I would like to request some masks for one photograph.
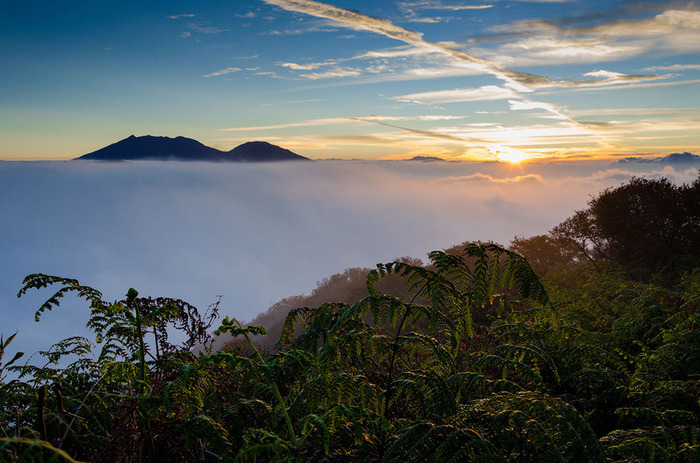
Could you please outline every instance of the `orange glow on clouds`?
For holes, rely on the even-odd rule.
[[[495,146],[489,149],[497,158],[498,160],[516,164],[526,160],[538,157],[538,156],[526,152],[515,148],[504,146]]]

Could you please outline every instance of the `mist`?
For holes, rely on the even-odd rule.
[[[282,298],[311,291],[321,279],[350,267],[368,267],[403,256],[424,258],[427,252],[467,241],[490,240],[507,245],[513,237],[543,234],[586,204],[590,197],[604,188],[619,185],[634,175],[664,176],[677,183],[695,180],[698,168],[628,163],[621,167],[602,162],[513,165],[490,163],[317,161],[313,163],[229,164],[162,162],[95,163],[75,162],[0,162],[0,315],[0,334],[7,335],[20,331],[10,349],[34,353],[67,336],[86,334],[88,303],[70,298],[35,324],[34,311],[52,294],[51,289],[16,298],[26,274],[43,273],[70,277],[102,291],[106,300],[120,300],[131,286],[144,296],[180,298],[204,310],[221,295],[220,313],[248,321]]]

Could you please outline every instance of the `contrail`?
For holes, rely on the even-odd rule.
[[[401,130],[433,138],[441,139],[460,142],[467,142],[472,144],[476,147],[480,147],[487,148],[481,140],[465,138],[428,130],[414,129],[379,121],[361,117],[345,117],[349,120]]]
[[[477,57],[463,51],[438,43],[429,42],[423,39],[423,34],[408,30],[383,19],[375,18],[369,16],[311,0],[262,0],[267,3],[291,11],[331,20],[351,29],[369,31],[418,47],[441,53],[450,56],[457,61],[471,66],[506,82],[506,84],[519,91],[529,91],[533,87],[547,86],[553,84],[547,77],[524,73],[510,70],[488,60]]]
[[[426,50],[437,52],[450,57],[457,62],[474,68],[504,81],[506,86],[517,92],[530,92],[540,87],[574,87],[591,84],[591,82],[582,82],[552,81],[547,77],[510,70],[493,62],[443,44],[426,41],[421,33],[405,29],[386,20],[347,10],[312,0],[263,0],[264,2],[290,11],[330,20],[342,26],[356,30],[370,31]],[[538,108],[549,112],[559,118],[578,125],[587,126],[566,115],[563,110],[552,105],[523,99],[520,101],[510,100],[511,108]],[[356,120],[409,131],[437,138],[460,140],[484,147],[484,142],[461,138],[439,133],[412,129],[356,118]]]

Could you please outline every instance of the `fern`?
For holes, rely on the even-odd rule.
[[[15,437],[16,438],[0,438],[0,461],[15,461],[41,463],[77,463],[68,453],[56,448],[46,441]]]
[[[456,418],[461,422],[475,420],[479,423],[489,423],[487,436],[491,443],[509,454],[508,458],[523,461],[605,461],[602,449],[595,435],[588,424],[575,408],[560,400],[544,395],[532,392],[501,393],[476,401]]]
[[[616,459],[624,458],[629,459],[635,458],[639,461],[660,462],[666,461],[671,462],[695,462],[700,458],[700,429],[696,426],[674,426],[672,427],[656,427],[645,429],[615,430],[600,440],[603,445],[609,458]]]
[[[40,443],[30,452],[57,459],[69,455],[92,461],[128,461],[138,455],[145,461],[377,461],[396,462],[695,461],[699,450],[697,390],[700,322],[697,307],[700,272],[688,277],[683,294],[639,284],[629,285],[617,275],[582,273],[584,290],[550,278],[547,292],[523,257],[495,245],[474,243],[456,250],[432,252],[427,267],[410,260],[380,264],[367,275],[368,296],[354,304],[330,303],[290,311],[274,350],[262,350],[256,343],[266,330],[226,317],[216,332],[231,334],[236,342],[219,353],[193,353],[192,344],[206,342],[209,317],[180,300],[139,297],[132,289],[122,301],[104,302],[100,293],[73,280],[39,274],[28,277],[20,294],[55,284],[61,287],[35,314],[54,309],[65,294],[74,293],[90,302],[89,326],[98,337],[100,352],[86,338],[70,337],[42,353],[45,366],[17,365],[18,355],[0,369],[0,436],[45,436],[58,453]],[[31,439],[4,445],[0,458],[13,458],[33,445]],[[167,334],[172,329],[185,333],[186,341],[173,346]],[[7,367],[19,373],[19,379],[3,384],[2,371]],[[0,338],[0,359],[12,338]],[[43,393],[59,381],[61,394]]]

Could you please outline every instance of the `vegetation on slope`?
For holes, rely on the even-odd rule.
[[[84,338],[68,338],[41,355],[47,360],[43,367],[19,364],[20,354],[0,364],[0,461],[200,461],[501,461],[690,462],[700,460],[700,287],[697,203],[682,198],[655,209],[646,203],[665,194],[698,195],[700,181],[679,187],[662,180],[635,180],[616,189],[606,190],[548,235],[513,241],[513,251],[494,244],[468,243],[451,250],[430,253],[428,265],[407,259],[380,265],[366,273],[365,289],[350,286],[345,301],[316,301],[308,307],[288,308],[304,300],[293,299],[278,306],[286,315],[274,348],[264,349],[255,343],[266,329],[225,318],[217,331],[239,340],[225,350],[194,355],[192,346],[211,344],[209,328],[216,316],[216,305],[205,316],[181,300],[141,298],[131,289],[123,301],[105,302],[99,292],[74,280],[38,274],[28,276],[20,293],[51,286],[59,288],[35,314],[55,309],[64,295],[73,292],[91,305],[88,326],[96,333],[97,345]],[[644,234],[605,225],[606,214],[617,215],[617,221],[634,224],[634,204],[659,216],[646,222]],[[317,296],[357,280],[355,270],[321,283]],[[646,239],[649,254],[630,258],[617,250]],[[666,236],[662,254],[654,247],[665,226],[680,227]],[[173,330],[184,333],[185,340],[176,346],[170,341]],[[0,355],[8,351],[12,337],[0,341]],[[8,369],[20,378],[3,380]],[[620,207],[602,207],[610,201]]]

